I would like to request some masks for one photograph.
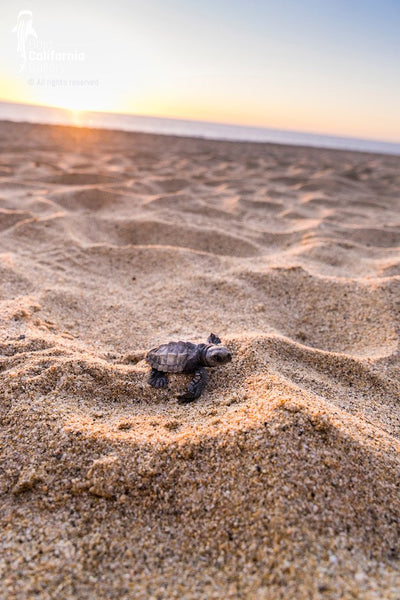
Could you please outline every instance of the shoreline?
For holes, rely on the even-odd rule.
[[[164,135],[174,137],[183,137],[193,139],[204,139],[212,141],[230,141],[234,143],[252,143],[261,144],[268,143],[280,145],[292,145],[302,147],[339,150],[398,156],[400,155],[400,143],[332,135],[253,126],[201,121],[194,121],[186,119],[168,118],[89,111],[81,111],[86,115],[92,115],[94,119],[98,119],[98,123],[86,124],[62,123],[63,119],[58,123],[54,121],[47,122],[36,119],[32,121],[22,119],[2,118],[0,120],[15,123],[26,123],[44,125],[73,127],[137,133],[147,133],[151,135]],[[32,106],[45,113],[53,111],[67,114],[74,111],[52,107]],[[28,105],[18,105],[28,110]],[[246,140],[246,133],[250,137]]]

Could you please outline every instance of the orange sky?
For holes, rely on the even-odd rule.
[[[396,23],[400,10],[385,0],[378,7],[356,0],[349,4],[339,0],[333,6],[308,0],[301,3],[284,0],[279,9],[273,1],[254,1],[245,8],[234,2],[205,0],[201,5],[193,1],[171,0],[168,6],[160,0],[151,0],[149,4],[116,0],[105,9],[90,1],[83,6],[73,0],[69,5],[59,6],[44,0],[21,12],[12,6],[1,7],[0,74],[0,100],[69,108],[242,124],[394,141],[400,142],[400,79],[397,74],[400,46]],[[21,41],[25,46],[25,57],[21,48]]]

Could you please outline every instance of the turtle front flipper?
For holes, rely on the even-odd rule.
[[[211,333],[207,341],[210,344],[217,344],[215,345],[221,344],[221,339],[213,333]]]
[[[168,385],[168,377],[166,373],[158,370],[156,368],[152,368],[148,381],[148,382],[152,387],[157,388],[166,388]]]
[[[208,381],[208,376],[207,372],[205,368],[200,368],[195,371],[194,377],[188,387],[186,392],[178,396],[179,403],[182,404],[190,403],[199,398],[205,387]]]

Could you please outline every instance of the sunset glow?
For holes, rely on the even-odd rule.
[[[387,0],[380,3],[357,0],[351,2],[319,3],[313,0],[276,2],[256,0],[248,4],[223,0],[216,3],[173,0],[167,4],[157,0],[146,3],[117,1],[107,7],[88,2],[59,6],[44,0],[22,9],[9,5],[1,8],[1,27],[0,100],[66,108],[76,111],[100,111],[231,123],[396,141],[400,141],[400,80],[398,76],[400,5]]]

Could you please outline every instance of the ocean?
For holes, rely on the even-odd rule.
[[[221,140],[277,143],[368,152],[392,154],[400,155],[400,143],[395,143],[373,140],[334,136],[268,128],[188,120],[87,111],[81,112],[57,108],[10,103],[0,101],[0,120],[23,121],[27,122],[68,125],[143,132],[149,133],[203,138]]]

